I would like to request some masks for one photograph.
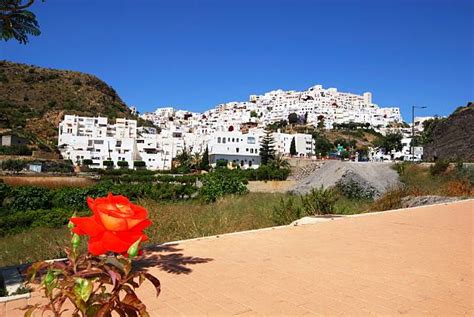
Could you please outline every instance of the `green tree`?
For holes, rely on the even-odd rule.
[[[191,171],[192,163],[192,156],[185,146],[184,148],[175,158],[176,165],[178,174],[179,173],[188,173]]]
[[[319,115],[317,118],[317,128],[320,129],[324,129],[325,125],[325,117],[323,115]]]
[[[323,135],[316,132],[312,135],[315,142],[315,154],[318,156],[326,156],[334,147],[332,143]]]
[[[201,165],[201,170],[209,170],[210,165],[209,162],[209,151],[207,146],[202,156]]]
[[[35,14],[26,9],[34,4],[35,0],[29,0],[25,3],[24,0],[0,0],[0,38],[6,41],[13,39],[17,40],[20,44],[27,44],[29,40],[27,36],[37,36],[41,34]]]
[[[251,118],[254,117],[256,118],[258,116],[256,111],[252,110],[250,113],[250,116]]]
[[[288,169],[290,168],[290,164],[288,160],[284,158],[282,154],[280,153],[276,153],[273,159],[271,160],[269,165],[270,165],[276,169]]]
[[[296,150],[296,144],[295,137],[293,137],[293,138],[290,145],[290,155],[294,156],[298,154]]]
[[[384,151],[384,153],[389,153],[394,150],[395,151],[401,151],[403,147],[401,140],[402,140],[403,136],[399,133],[389,133],[385,136],[380,136],[375,140],[373,144],[375,147]]]
[[[295,113],[290,113],[288,117],[288,121],[290,124],[294,124],[298,122],[298,115]]]
[[[260,143],[260,150],[259,154],[261,159],[261,163],[262,165],[266,165],[275,157],[274,140],[272,136],[272,131],[266,128],[265,133],[265,134]]]

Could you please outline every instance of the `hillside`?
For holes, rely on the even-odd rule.
[[[432,141],[424,146],[424,155],[425,159],[431,161],[437,159],[462,160],[470,162],[474,162],[474,103],[470,102],[467,106],[458,108],[456,111],[447,118],[442,120],[436,125],[431,133],[430,138]]]
[[[110,119],[122,117],[138,119],[140,125],[149,124],[131,114],[130,110],[118,95],[114,89],[93,75],[73,71],[50,69],[4,61],[0,61],[0,133],[12,131],[28,138],[33,149],[38,149],[55,151],[58,133],[57,127],[64,114],[74,114],[88,116],[106,116]]]

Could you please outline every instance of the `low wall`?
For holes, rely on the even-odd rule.
[[[247,187],[250,192],[254,192],[275,193],[283,193],[288,191],[294,186],[296,182],[294,181],[286,180],[288,181],[249,181]]]

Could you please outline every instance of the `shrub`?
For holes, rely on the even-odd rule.
[[[335,203],[338,199],[337,191],[333,188],[329,188],[325,189],[322,185],[320,188],[313,188],[308,194],[301,197],[303,208],[306,214],[317,215],[321,215],[330,214],[334,212]]]
[[[342,194],[348,198],[352,199],[361,200],[372,200],[375,196],[377,194],[377,190],[369,184],[362,184],[361,182],[349,177],[343,177],[337,182],[336,187]]]
[[[134,161],[134,167],[138,169],[144,168],[146,167],[146,163],[143,161]]]
[[[16,172],[19,172],[25,168],[27,164],[25,161],[19,160],[9,159],[2,162],[1,165],[2,170],[12,171]]]
[[[277,225],[286,225],[302,217],[302,212],[300,207],[296,206],[295,201],[293,196],[291,196],[286,200],[281,198],[279,205],[274,207],[272,211],[272,218],[273,222]]]
[[[82,161],[82,165],[87,166],[91,165],[92,163],[93,165],[93,161],[90,159],[85,159]]]
[[[474,195],[474,189],[471,183],[468,179],[458,179],[447,182],[442,189],[442,193],[447,196],[459,197],[460,196],[470,196]]]
[[[15,211],[35,210],[40,209],[47,209],[51,207],[51,193],[49,189],[40,187],[28,186],[21,186],[10,189],[12,190],[9,195],[4,201],[5,208]]]
[[[13,145],[11,146],[0,146],[0,154],[3,155],[17,155],[30,156],[32,155],[32,151],[25,145]]]
[[[216,162],[216,168],[226,168],[228,164],[228,160],[222,159],[218,159]]]
[[[434,165],[430,166],[430,174],[433,175],[439,175],[443,173],[448,169],[449,165],[449,161],[445,160],[437,160]]]
[[[203,198],[206,202],[212,202],[217,200],[217,198],[221,197],[227,194],[243,194],[247,192],[247,188],[244,184],[244,178],[239,174],[225,169],[221,169],[205,175],[202,179],[203,184],[201,188],[200,193]]]
[[[105,160],[107,161],[103,161],[103,166],[104,166],[109,169],[113,168],[114,164],[114,162],[110,160]]]
[[[58,228],[63,226],[68,223],[69,218],[73,215],[74,211],[69,211],[62,209],[53,209],[51,210],[29,210],[24,212],[9,214],[0,218],[0,237],[5,235],[18,233],[26,230],[30,228],[39,227]]]
[[[405,172],[407,168],[411,163],[409,162],[400,162],[402,163],[397,163],[392,166],[392,167],[400,176],[404,175]]]
[[[9,186],[3,182],[4,181],[0,179],[0,207],[1,207],[5,198],[9,196],[11,190]]]
[[[384,193],[381,197],[374,201],[370,209],[373,211],[382,211],[396,209],[401,208],[401,203],[403,197],[407,196],[407,190],[403,187],[398,187],[390,190]]]
[[[120,168],[128,168],[129,165],[127,161],[118,161],[117,164]]]

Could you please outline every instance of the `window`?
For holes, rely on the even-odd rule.
[[[232,138],[232,142],[235,142],[235,138]]]
[[[217,139],[217,143],[221,143],[221,137],[218,137]]]
[[[222,141],[224,142],[221,142],[225,144],[226,142],[226,138],[223,138]]]
[[[247,143],[250,144],[255,144],[255,137],[248,137],[247,139]]]
[[[239,153],[239,148],[236,148],[236,152]]]

